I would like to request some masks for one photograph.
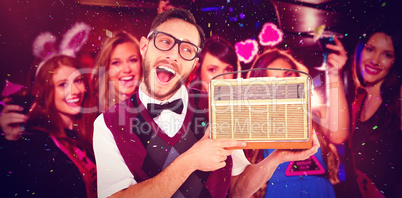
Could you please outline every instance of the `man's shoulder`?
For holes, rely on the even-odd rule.
[[[140,106],[136,104],[134,104],[133,100],[130,98],[127,99],[122,101],[112,106],[102,114],[104,119],[105,123],[109,124],[117,122],[122,122],[122,119],[128,119],[134,117],[138,116],[137,115],[140,111]]]
[[[133,99],[132,98],[128,98],[118,103],[113,105],[108,109],[104,112],[104,114],[108,114],[112,113],[112,114],[117,112],[117,113],[123,110],[124,111],[135,112],[137,111],[135,111],[138,106],[133,103]]]

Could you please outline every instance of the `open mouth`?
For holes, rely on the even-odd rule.
[[[119,78],[119,82],[124,86],[130,86],[134,85],[134,76],[130,75],[132,76],[128,76]]]
[[[365,71],[369,74],[374,75],[380,73],[381,69],[375,68],[370,66],[366,66],[365,69]]]
[[[70,98],[72,99],[67,99],[66,102],[68,105],[72,107],[81,106],[81,102],[80,98]]]
[[[172,68],[165,66],[158,66],[156,69],[156,73],[159,81],[163,83],[167,83],[171,80],[176,76],[176,72]]]

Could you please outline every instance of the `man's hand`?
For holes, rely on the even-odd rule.
[[[275,159],[280,163],[291,161],[297,161],[304,160],[315,154],[320,146],[318,141],[317,136],[314,132],[312,135],[312,144],[313,144],[312,148],[305,150],[295,150],[281,149],[275,150],[273,154]]]
[[[232,154],[232,150],[229,148],[238,147],[245,147],[246,143],[242,141],[228,140],[210,140],[210,132],[208,127],[202,139],[195,144],[187,151],[183,155],[187,157],[191,162],[191,166],[193,166],[195,170],[208,171],[213,171],[222,168],[226,166],[226,160],[228,156]]]
[[[199,170],[207,172],[214,171],[223,167],[226,165],[225,161],[232,152],[230,148],[235,147],[245,147],[247,143],[240,141],[233,141],[211,140],[208,128],[205,135],[189,149],[174,160],[169,166],[156,176],[131,186],[114,194],[112,197],[171,197],[194,171]]]

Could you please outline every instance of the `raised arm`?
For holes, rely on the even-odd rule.
[[[341,144],[347,139],[349,131],[350,118],[348,105],[345,94],[343,82],[341,75],[342,68],[345,66],[347,59],[347,54],[343,46],[341,41],[336,37],[334,37],[335,45],[328,44],[327,48],[333,51],[328,57],[329,72],[328,70],[329,82],[329,107],[320,108],[317,112],[313,112],[314,115],[319,116],[312,119],[320,126],[321,126],[319,130],[324,134],[329,141],[335,144]]]

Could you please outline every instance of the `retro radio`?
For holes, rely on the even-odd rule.
[[[279,149],[306,149],[312,147],[311,134],[311,106],[310,102],[311,96],[311,79],[306,76],[302,77],[290,77],[284,78],[264,77],[245,79],[240,78],[236,79],[215,79],[211,80],[209,90],[209,109],[211,138],[223,140],[242,140],[247,142],[247,149],[266,149],[270,148]]]

